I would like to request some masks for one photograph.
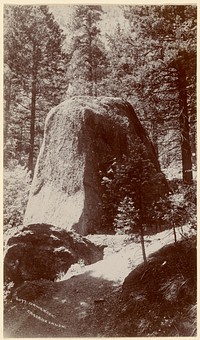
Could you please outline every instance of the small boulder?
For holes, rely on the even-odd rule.
[[[93,243],[80,236],[74,232],[67,232],[66,230],[55,227],[51,225],[39,224],[35,224],[24,227],[8,240],[4,261],[4,276],[6,281],[13,281],[16,285],[20,285],[25,281],[30,281],[42,279],[51,280],[55,280],[60,273],[66,273],[70,266],[80,260],[84,261],[85,264],[91,264],[103,258],[103,248],[95,246]]]

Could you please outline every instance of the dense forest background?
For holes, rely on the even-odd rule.
[[[98,336],[102,337],[121,336],[196,336],[196,294],[197,290],[196,267],[196,232],[197,228],[196,213],[196,151],[197,105],[196,101],[197,35],[197,5],[147,5],[143,6],[115,5],[4,5],[4,222],[4,310],[5,330],[12,337],[39,337]],[[101,171],[101,213],[99,217],[101,234],[87,235],[82,242],[79,236],[66,230],[44,224],[25,226],[24,217],[37,158],[42,144],[46,116],[51,109],[66,99],[79,95],[96,97],[103,96],[122,98],[130,102],[153,143],[162,171],[166,176],[167,181],[154,164],[145,147],[135,139],[128,157],[124,155],[121,163],[114,160]],[[99,261],[100,257],[93,259],[88,251],[99,247],[103,260]]]
[[[187,186],[192,184],[196,168],[196,79],[197,7],[190,5],[133,6],[106,5],[102,6],[89,5],[35,6],[5,5],[4,10],[4,148],[5,184],[7,188],[5,192],[5,224],[20,223],[36,161],[42,141],[46,116],[50,109],[65,99],[76,95],[107,96],[122,97],[132,104],[139,118],[147,130],[156,150],[162,169],[169,179],[180,178]]]

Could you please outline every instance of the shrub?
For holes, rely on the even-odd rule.
[[[173,192],[164,203],[163,210],[165,210],[164,219],[167,223],[171,225],[172,223],[176,226],[181,226],[185,224],[190,224],[192,228],[196,228],[196,184],[188,185],[178,182],[175,187]]]
[[[4,229],[5,231],[11,228],[16,227],[22,224],[23,218],[28,200],[28,196],[30,188],[31,180],[29,172],[23,167],[18,164],[14,164],[9,168],[4,169],[4,193],[3,197],[4,201],[4,207],[3,211],[4,217]]]
[[[137,232],[136,226],[140,229],[140,223],[144,227],[151,227],[151,224],[155,223],[155,204],[162,198],[167,195],[169,190],[167,182],[163,174],[159,171],[145,148],[137,139],[132,146],[132,152],[128,155],[124,155],[121,160],[113,159],[108,168],[101,171],[102,201],[102,210],[103,212],[102,225],[109,226],[121,233]]]

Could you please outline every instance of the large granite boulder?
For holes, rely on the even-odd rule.
[[[37,162],[28,204],[25,215],[24,224],[47,223],[69,230],[73,228],[82,235],[103,231],[102,221],[107,218],[102,219],[103,212],[102,201],[106,194],[102,187],[102,178],[112,163],[123,163],[124,156],[128,157],[136,140],[144,146],[157,172],[162,176],[162,182],[166,185],[165,177],[161,174],[156,154],[151,142],[136,115],[132,106],[127,102],[119,98],[103,97],[96,98],[95,97],[74,97],[62,103],[50,111],[47,117],[43,142]]]
[[[18,285],[26,281],[32,281],[41,279],[48,280],[54,280],[61,274],[66,273],[70,266],[80,260],[86,264],[90,264],[100,260],[103,258],[103,251],[102,247],[98,247],[88,240],[87,240],[74,232],[68,232],[65,230],[49,225],[39,224],[24,227],[20,230],[8,240],[4,261],[4,273],[5,281],[12,281],[17,285]]]

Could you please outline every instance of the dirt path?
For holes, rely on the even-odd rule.
[[[82,273],[67,279],[67,277],[63,280],[65,281],[50,283],[50,288],[46,288],[46,293],[42,297],[35,300],[31,303],[24,301],[13,301],[5,310],[4,324],[5,337],[90,337],[99,337],[118,336],[115,326],[114,320],[120,307],[120,292],[124,278],[128,275],[132,268],[142,262],[141,244],[134,243],[123,245],[118,242],[114,245],[112,239],[112,243],[107,249],[104,260],[85,267]],[[148,255],[161,248],[166,244],[173,242],[173,232],[169,230],[158,234],[146,240],[146,251]]]
[[[115,282],[110,281],[99,278],[93,278],[87,273],[72,277],[68,280],[52,284],[53,288],[47,297],[41,298],[31,304],[27,302],[19,301],[14,303],[7,312],[5,318],[5,337],[87,337],[93,337],[113,336],[113,323],[112,316],[113,308],[116,309],[113,304],[116,300],[116,296],[120,294],[120,286],[117,286]]]

